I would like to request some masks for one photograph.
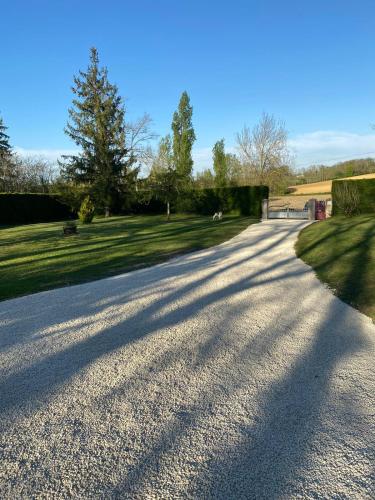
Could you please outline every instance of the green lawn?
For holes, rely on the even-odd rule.
[[[212,222],[210,217],[173,216],[171,222],[167,223],[164,216],[125,216],[106,219],[95,219],[91,225],[79,225],[79,235],[64,237],[62,233],[62,223],[37,224],[4,228],[0,228],[0,300],[48,289],[88,281],[157,263],[178,254],[215,245],[229,239],[256,221],[245,217],[227,216],[220,222]]]
[[[296,247],[297,255],[314,268],[319,278],[330,286],[338,297],[365,313],[375,321],[375,215],[362,215],[350,218],[336,216],[325,221],[316,223],[304,229],[300,234]]]

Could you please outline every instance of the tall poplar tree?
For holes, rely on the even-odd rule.
[[[121,97],[119,96],[117,87],[108,81],[107,69],[99,66],[99,59],[97,50],[92,47],[90,55],[90,63],[86,72],[80,71],[78,76],[74,78],[74,86],[72,90],[76,97],[73,101],[73,106],[69,111],[70,120],[65,129],[65,133],[82,149],[77,155],[65,156],[66,163],[61,165],[64,177],[79,185],[86,185],[95,203],[96,207],[108,213],[114,209],[119,198],[128,191],[129,185],[136,174],[131,168],[135,160],[126,145],[124,116],[125,112]]]
[[[174,114],[172,123],[173,139],[173,157],[176,170],[186,187],[190,184],[192,177],[193,160],[192,157],[192,147],[196,138],[192,122],[192,115],[193,109],[190,103],[190,99],[186,91],[184,91],[181,96],[177,110]]]
[[[157,154],[153,162],[150,174],[149,180],[152,190],[156,197],[158,199],[162,200],[166,205],[167,220],[170,220],[170,205],[175,199],[179,191],[179,176],[174,166],[171,137],[168,135],[160,140]]]
[[[213,166],[215,174],[215,186],[219,188],[226,187],[228,184],[228,171],[227,158],[225,152],[225,146],[224,139],[220,139],[222,140],[216,142],[213,148]]]

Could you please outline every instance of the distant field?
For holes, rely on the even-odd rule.
[[[307,184],[292,186],[289,187],[290,193],[292,196],[301,195],[308,195],[322,193],[331,193],[332,185],[332,180],[327,180],[329,181],[325,181]],[[355,176],[349,177],[344,178],[346,179],[370,179],[375,178],[375,172],[370,174],[366,174]]]

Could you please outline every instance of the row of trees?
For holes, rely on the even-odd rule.
[[[94,200],[95,206],[107,215],[111,212],[124,209],[131,199],[135,191],[140,189],[164,199],[169,210],[170,203],[179,190],[188,190],[192,184],[192,147],[195,140],[195,135],[192,123],[192,108],[186,91],[182,94],[177,111],[173,114],[172,129],[172,138],[169,134],[161,140],[156,155],[150,150],[149,141],[155,137],[150,128],[150,118],[146,115],[133,125],[125,121],[125,109],[117,87],[109,82],[107,68],[100,68],[97,50],[92,48],[90,58],[90,64],[86,72],[81,71],[74,81],[73,91],[76,97],[69,112],[70,119],[65,131],[81,150],[77,155],[65,156],[60,164],[62,178],[73,187],[81,186]],[[142,163],[152,164],[150,175],[142,181],[138,179]]]
[[[72,89],[74,97],[65,132],[79,149],[77,154],[64,156],[59,163],[60,175],[56,180],[52,166],[40,159],[21,159],[12,152],[4,123],[0,122],[0,188],[4,191],[44,191],[51,189],[61,192],[73,206],[88,195],[92,198],[98,211],[107,214],[125,209],[136,192],[144,193],[145,197],[155,196],[165,202],[169,215],[171,201],[180,193],[185,193],[195,187],[218,187],[259,184],[267,184],[275,188],[290,176],[287,136],[284,125],[265,113],[258,125],[251,130],[246,126],[237,136],[238,155],[225,151],[224,139],[219,140],[213,147],[213,171],[206,170],[193,177],[192,149],[196,138],[192,122],[193,111],[188,94],[183,92],[177,109],[172,118],[171,133],[160,139],[156,153],[149,146],[155,135],[151,129],[151,119],[147,114],[133,124],[126,120],[126,111],[117,87],[109,82],[107,69],[100,66],[97,49],[91,48],[89,65],[86,71],[82,71],[75,77]],[[141,164],[150,166],[147,178],[140,178]]]
[[[7,128],[4,124],[3,120],[0,116],[0,192],[40,192],[47,193],[50,189],[51,185],[55,182],[57,175],[57,171],[53,163],[42,157],[24,157],[16,154],[13,150],[10,144],[10,139],[7,133]]]
[[[246,126],[236,136],[237,148],[237,154],[225,152],[225,144],[224,139],[217,141],[213,148],[213,173],[209,168],[197,175],[197,184],[201,187],[219,187],[249,185],[268,185],[273,192],[280,193],[284,192],[294,176],[290,166],[291,160],[287,143],[287,134],[284,124],[277,121],[272,115],[264,114],[258,124],[252,129]]]
[[[339,162],[331,166],[323,165],[313,165],[300,171],[297,177],[295,184],[300,184],[316,182],[347,177],[375,172],[375,158],[363,158],[361,159],[355,159]]]

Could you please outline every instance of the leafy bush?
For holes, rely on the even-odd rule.
[[[360,179],[356,180],[352,180],[341,180],[333,181],[332,186],[333,215],[342,214],[349,216],[361,213],[375,213],[375,179]]]
[[[59,196],[52,194],[18,193],[0,193],[0,224],[4,225],[21,224],[27,224],[41,222],[47,222],[64,220],[74,216],[69,206],[61,202]]]
[[[80,220],[82,224],[87,224],[91,223],[94,217],[95,208],[93,203],[89,196],[86,196],[82,203],[78,214],[79,216],[79,220]]]

